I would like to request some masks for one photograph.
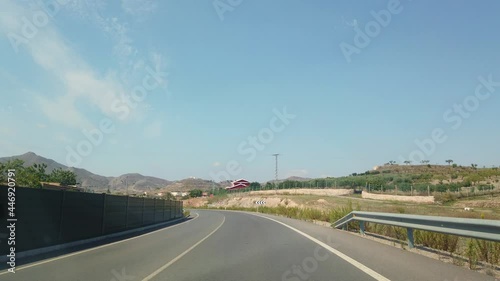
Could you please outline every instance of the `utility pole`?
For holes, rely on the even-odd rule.
[[[278,153],[272,155],[275,157],[275,184],[278,184],[278,156],[281,154],[276,154]]]

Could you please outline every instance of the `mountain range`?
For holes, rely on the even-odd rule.
[[[0,163],[4,163],[10,160],[19,159],[24,161],[24,166],[31,166],[34,164],[47,164],[46,173],[50,173],[52,170],[60,168],[64,170],[72,171],[76,174],[77,182],[82,187],[97,192],[107,191],[108,187],[110,191],[114,192],[131,193],[141,193],[145,191],[165,192],[180,191],[187,191],[193,189],[209,190],[213,188],[221,187],[226,185],[203,179],[192,178],[175,181],[171,181],[155,177],[146,176],[136,173],[123,174],[117,177],[108,177],[96,174],[84,169],[71,167],[66,166],[55,161],[38,155],[32,152],[30,152],[20,155],[0,158]]]

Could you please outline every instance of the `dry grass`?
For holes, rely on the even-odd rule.
[[[378,212],[399,213],[440,216],[500,220],[500,210],[499,206],[500,196],[486,196],[460,199],[451,204],[421,204],[405,202],[385,201],[362,199],[359,195],[343,196],[293,195],[287,194],[268,196],[283,203],[276,207],[262,206],[258,208],[259,212],[272,214],[310,221],[320,221],[332,223],[354,210]],[[424,247],[438,250],[447,254],[447,258],[456,265],[463,266],[473,269],[480,269],[485,273],[498,274],[500,255],[500,243],[486,241],[424,231],[415,230],[415,244]],[[366,231],[399,240],[402,248],[407,238],[406,229],[397,227],[366,223]],[[226,209],[252,211],[257,211],[257,207],[245,208],[235,206]],[[348,225],[348,229],[352,231],[359,231],[359,224],[353,222]],[[211,202],[224,200],[224,197],[210,199]],[[465,211],[464,207],[472,206],[472,211]]]

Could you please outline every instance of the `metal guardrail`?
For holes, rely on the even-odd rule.
[[[414,249],[414,242],[413,231],[414,229],[454,235],[465,237],[487,240],[491,241],[500,242],[500,221],[496,220],[457,218],[433,216],[413,215],[388,213],[368,212],[354,211],[334,223],[335,228],[341,228],[346,229],[349,222],[358,221],[360,228],[360,234],[365,235],[365,222],[381,224],[407,228],[408,246]]]

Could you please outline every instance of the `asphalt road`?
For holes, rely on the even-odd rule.
[[[422,280],[449,281],[468,280],[472,281],[495,280],[491,277],[477,273],[452,265],[336,230],[301,221],[267,215],[225,211],[193,210],[194,219],[139,236],[57,257],[35,261],[19,266],[14,274],[4,271],[0,272],[0,280],[39,281],[71,281],[84,280],[99,281],[192,280],[202,281],[245,280],[263,281],[270,280],[288,280],[292,281],[309,280],[351,280],[355,281],[372,280]]]

